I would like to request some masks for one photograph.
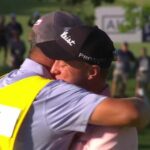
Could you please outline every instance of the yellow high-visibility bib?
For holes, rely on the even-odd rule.
[[[13,150],[15,141],[17,136],[17,134],[29,109],[32,104],[32,103],[36,96],[44,86],[46,86],[51,80],[43,78],[39,76],[31,76],[18,81],[0,89],[0,150]]]

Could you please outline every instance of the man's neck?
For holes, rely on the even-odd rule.
[[[86,89],[95,93],[98,94],[102,93],[107,87],[108,89],[108,87],[107,83],[103,81],[104,82],[98,81],[96,82],[91,82]]]

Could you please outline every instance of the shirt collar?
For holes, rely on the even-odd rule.
[[[47,78],[51,78],[50,72],[42,65],[28,58],[26,58],[22,65],[21,64],[20,70],[26,70],[36,73],[34,74],[38,74]]]

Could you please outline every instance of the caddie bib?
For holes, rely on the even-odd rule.
[[[45,86],[50,82],[53,80],[46,79],[42,77],[38,76],[31,76],[20,80],[0,89],[0,150],[13,150],[15,141],[19,130],[28,111],[32,103],[36,96],[44,86]]]

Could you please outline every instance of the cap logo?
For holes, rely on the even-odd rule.
[[[82,53],[79,53],[78,57],[88,61],[93,59],[93,58],[86,55]]]
[[[71,36],[68,36],[68,31],[65,31],[59,36],[66,41],[70,46],[73,46],[75,43],[75,41],[71,39]]]
[[[103,58],[101,59],[91,57],[86,55],[82,53],[79,53],[78,57],[81,58],[86,61],[95,63],[96,64],[100,64],[102,62],[106,61],[105,57],[103,60]]]
[[[42,21],[42,19],[38,19],[35,23],[34,25],[39,25]]]

